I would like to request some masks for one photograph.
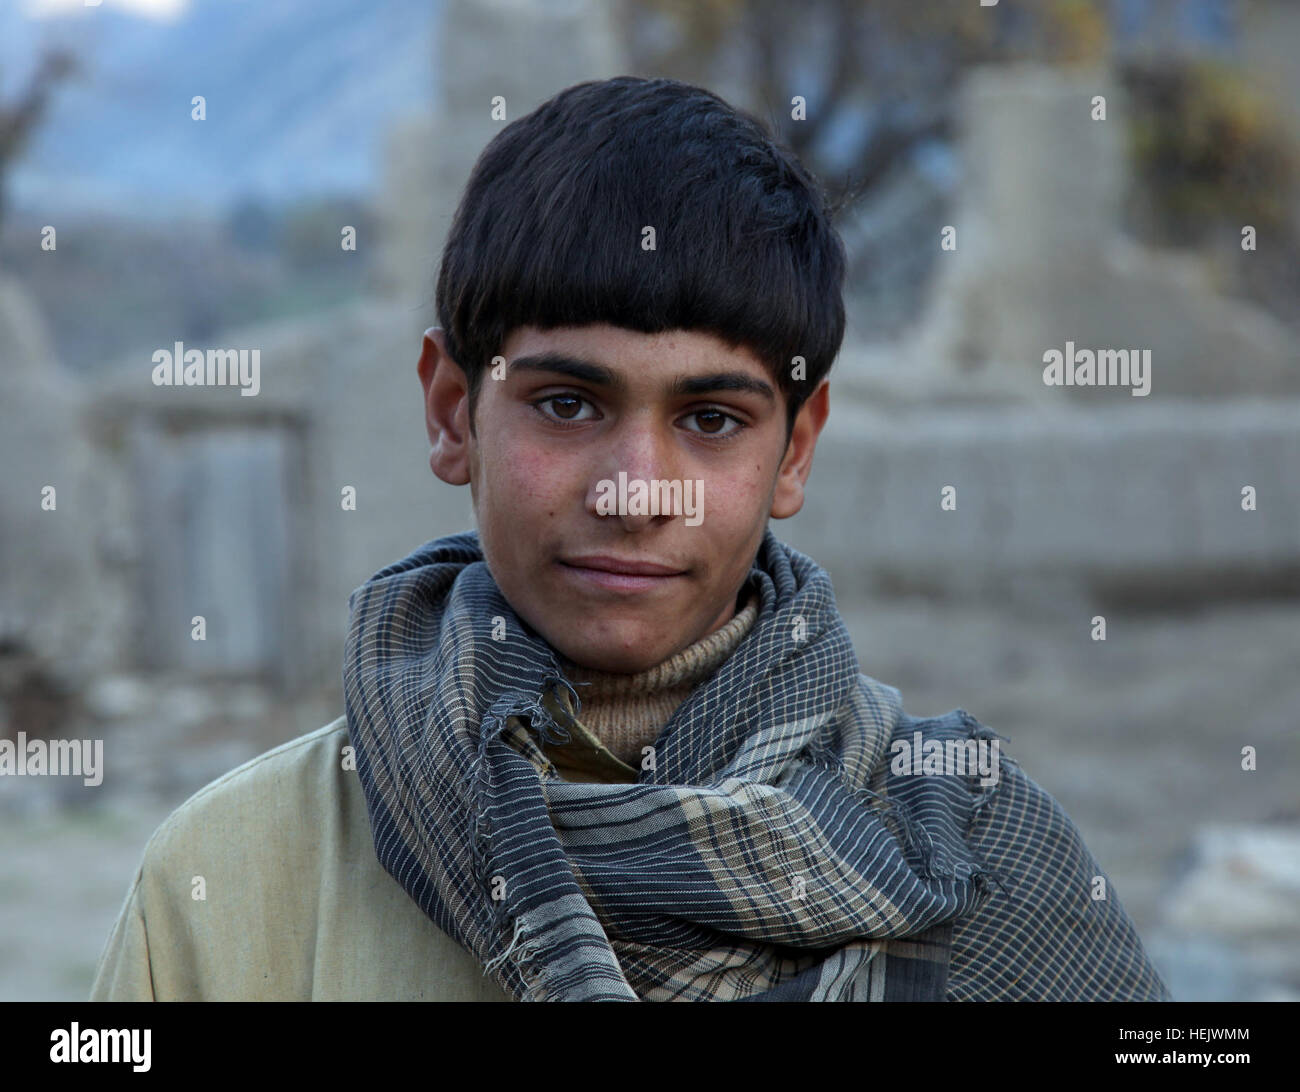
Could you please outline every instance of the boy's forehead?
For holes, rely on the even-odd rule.
[[[650,371],[656,375],[732,371],[749,372],[770,389],[763,363],[753,351],[744,345],[734,347],[708,331],[678,330],[648,333],[606,324],[544,329],[528,326],[515,329],[507,337],[502,353],[512,372],[557,370],[582,378],[579,371],[590,371],[589,380],[623,386]]]

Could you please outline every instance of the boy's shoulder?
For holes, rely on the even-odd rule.
[[[188,852],[196,840],[222,844],[239,830],[241,841],[253,842],[263,835],[277,837],[277,855],[294,851],[285,839],[298,839],[313,830],[320,831],[320,820],[343,803],[349,787],[345,767],[348,731],[345,717],[340,717],[322,727],[281,744],[250,759],[207,784],[178,806],[160,825],[145,848],[146,860],[156,860],[180,852]],[[320,838],[313,836],[311,842],[318,847]]]
[[[343,717],[251,759],[200,789],[170,814],[151,838],[97,971],[93,999],[226,1000],[499,1000],[505,997],[472,956],[436,926],[379,863],[374,851],[364,794],[350,760],[347,721]]]
[[[1084,841],[1083,834],[1059,802],[1006,755],[1000,756],[1001,777],[979,806],[967,838],[992,876],[992,895],[977,912],[955,922],[949,984],[949,1000],[1098,1000],[1151,1001],[1171,999],[1167,988],[1149,959],[1134,926],[1110,880]]]

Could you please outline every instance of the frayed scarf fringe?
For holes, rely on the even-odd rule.
[[[519,692],[496,704],[503,707],[490,709],[481,719],[477,751],[470,778],[474,793],[471,843],[475,874],[482,890],[492,890],[490,853],[491,833],[487,812],[487,749],[492,740],[505,731],[510,717],[521,717],[541,742],[566,743],[571,739],[570,734],[543,702],[546,696],[563,688],[571,696],[575,710],[580,704],[574,687],[561,674],[551,674],[546,677],[540,694],[531,697]],[[491,931],[501,935],[507,930],[509,913],[505,899],[491,899]],[[523,926],[522,918],[516,918],[513,935],[503,952],[488,961],[490,967],[498,967],[514,947]]]
[[[484,965],[484,975],[495,973],[504,961],[514,950],[517,943],[526,935],[526,925],[524,917],[515,917],[513,934],[507,946],[496,956],[487,961]]]

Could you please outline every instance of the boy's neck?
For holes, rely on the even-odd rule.
[[[560,768],[568,756],[578,758],[578,753],[608,751],[619,760],[634,766],[640,764],[643,747],[652,744],[674,711],[698,685],[717,671],[752,628],[758,614],[759,594],[747,582],[736,599],[741,607],[725,625],[652,667],[636,673],[607,672],[581,667],[561,656],[559,662],[567,678],[575,684],[581,704],[579,720],[594,738],[547,749]],[[585,759],[599,758],[597,754],[584,754]]]

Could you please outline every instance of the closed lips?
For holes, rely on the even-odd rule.
[[[648,576],[668,576],[679,575],[684,571],[653,562],[637,561],[627,561],[601,556],[603,557],[582,557],[563,560],[562,563],[570,566],[592,569],[625,575]]]

